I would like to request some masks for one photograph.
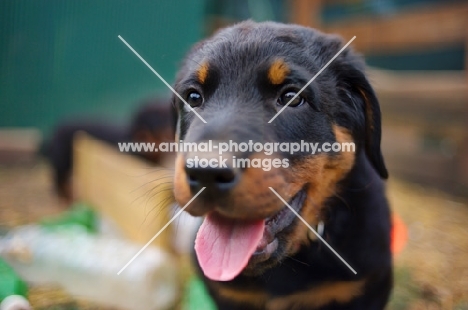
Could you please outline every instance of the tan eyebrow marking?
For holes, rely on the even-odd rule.
[[[290,70],[286,63],[282,59],[278,59],[273,62],[268,71],[268,78],[271,83],[275,85],[277,85],[283,83],[287,75],[289,74]]]
[[[208,73],[209,67],[207,62],[204,62],[199,68],[197,72],[198,81],[202,84],[204,84],[206,80]]]

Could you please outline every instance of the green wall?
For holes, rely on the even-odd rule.
[[[145,0],[141,1],[93,0],[50,0],[44,1],[32,0],[0,1],[0,127],[15,126],[33,126],[47,132],[63,117],[74,117],[91,113],[122,121],[134,107],[136,100],[151,94],[168,92],[166,87],[116,36],[121,35],[171,84],[179,62],[190,46],[202,37],[203,28],[204,0]]]

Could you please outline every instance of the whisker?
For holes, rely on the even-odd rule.
[[[288,258],[304,265],[310,267],[311,265],[309,264],[294,258],[292,256],[288,256],[289,255],[285,256],[288,257]]]
[[[152,187],[149,189],[144,193],[135,199],[137,200],[143,197],[147,197],[145,196],[147,195],[155,189],[162,185],[171,184],[172,184],[172,178],[171,180],[158,183],[157,185]],[[146,183],[143,185],[147,185],[154,182],[151,181]],[[166,179],[167,178],[160,178],[159,181]],[[129,192],[131,193],[135,192],[136,189]],[[138,187],[141,188],[142,186]]]
[[[166,178],[173,178],[174,175],[172,174],[168,175],[164,175],[147,182],[139,186],[131,191],[129,192],[132,193],[144,186],[157,181],[160,180],[162,180]]]
[[[167,206],[171,205],[170,202],[175,200],[173,196],[172,195],[158,202],[150,211],[146,213],[146,206],[148,205],[145,205],[145,218],[142,223],[141,226],[143,226],[146,222],[149,216],[154,210],[159,209],[159,210],[155,216],[154,218],[155,218],[159,217],[165,206]]]

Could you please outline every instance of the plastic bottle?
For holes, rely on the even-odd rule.
[[[27,296],[27,285],[7,263],[0,258],[0,310],[11,310],[16,309],[27,310],[31,309],[29,303],[25,297]]]
[[[51,228],[62,227],[72,225],[79,225],[85,228],[88,232],[92,233],[96,233],[98,229],[99,219],[98,215],[91,207],[84,203],[78,202],[79,203],[74,203],[68,211],[62,213],[58,216],[43,219],[39,222],[42,226]]]
[[[20,295],[11,295],[2,300],[0,304],[0,310],[32,310],[32,308],[28,301],[24,296]]]
[[[141,249],[141,245],[117,239],[92,235],[80,226],[70,226],[51,229],[38,226],[23,226],[12,231],[0,241],[0,253],[7,261],[25,280],[35,283],[59,283],[70,293],[80,298],[123,309],[166,309],[174,304],[177,294],[177,275],[175,266],[169,255],[157,247],[147,247],[120,275],[116,275],[124,265]]]

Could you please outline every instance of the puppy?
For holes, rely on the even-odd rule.
[[[174,190],[176,201],[192,215],[205,217],[195,240],[195,260],[209,290],[219,309],[384,309],[390,294],[392,285],[392,265],[390,247],[390,217],[383,182],[388,176],[380,148],[381,132],[381,118],[378,100],[366,77],[362,58],[347,47],[305,90],[301,90],[321,68],[335,56],[344,44],[341,38],[304,27],[270,22],[258,23],[247,21],[219,31],[214,36],[195,45],[186,58],[177,76],[175,89],[186,102],[174,95],[173,101],[178,111],[177,140],[193,143],[223,142],[242,143],[286,143],[301,142],[355,144],[354,151],[305,151],[293,152],[281,150],[272,155],[250,149],[232,149],[222,155],[228,159],[226,165],[217,167],[193,165],[193,158],[218,159],[217,151],[205,152],[191,150],[179,153],[176,160]],[[236,164],[239,159],[264,163],[276,159],[288,164],[268,169]],[[306,226],[290,208],[303,218],[310,227]],[[324,241],[337,252],[332,252]]]
[[[73,199],[71,177],[73,166],[73,143],[74,137],[77,132],[82,131],[117,148],[118,143],[123,142],[148,143],[154,143],[158,145],[162,142],[167,142],[171,141],[174,135],[175,123],[175,113],[168,101],[160,99],[152,99],[143,101],[136,112],[132,117],[131,122],[129,126],[121,125],[96,119],[92,120],[82,119],[70,121],[65,121],[58,125],[54,130],[51,138],[42,146],[40,151],[50,162],[53,172],[55,190],[58,196],[70,203]],[[162,160],[162,152],[147,152],[145,153],[134,153],[158,165]]]

